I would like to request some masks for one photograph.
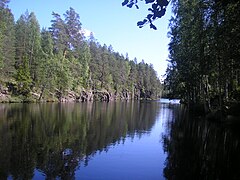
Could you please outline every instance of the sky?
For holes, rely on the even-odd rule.
[[[167,9],[166,15],[153,23],[159,29],[157,30],[150,29],[148,25],[142,28],[137,27],[137,22],[144,19],[148,13],[147,8],[149,6],[140,1],[139,4],[140,9],[123,7],[121,4],[124,0],[44,0],[10,0],[9,7],[14,15],[15,21],[23,14],[28,10],[29,13],[34,12],[39,22],[41,28],[47,28],[51,26],[52,12],[59,13],[64,19],[63,15],[71,6],[80,16],[80,20],[82,24],[82,28],[87,32],[93,32],[95,37],[100,44],[112,45],[114,51],[124,55],[125,56],[127,52],[130,60],[133,60],[135,56],[139,62],[144,61],[149,64],[151,63],[157,72],[159,77],[165,74],[165,71],[167,67],[168,47],[169,40],[167,36],[169,20],[171,16],[171,9],[170,5]]]

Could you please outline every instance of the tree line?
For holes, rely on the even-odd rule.
[[[194,104],[199,103],[205,105],[205,109],[208,110],[215,106],[221,107],[224,103],[233,101],[238,102],[240,101],[240,63],[239,59],[240,55],[240,2],[236,0],[226,1],[222,0],[218,1],[214,0],[173,0],[173,16],[170,21],[170,30],[169,35],[170,39],[169,50],[169,65],[166,72],[166,76],[165,85],[171,97],[179,97],[189,104],[193,103]]]
[[[127,98],[156,98],[160,95],[161,85],[152,64],[148,64],[143,61],[137,64],[137,59],[129,60],[128,55],[124,56],[113,50],[112,46],[102,45],[95,39],[92,32],[89,38],[85,37],[79,15],[73,8],[69,8],[62,16],[54,12],[52,14],[51,27],[41,29],[34,12],[27,12],[21,15],[19,19],[15,22],[14,17],[8,6],[9,0],[2,0],[0,6],[0,15],[1,19],[0,26],[0,89],[7,87],[12,94],[18,96],[29,97],[33,92],[37,94],[39,100],[48,97],[56,95],[59,99],[71,91],[79,93],[83,91],[106,91],[118,97],[127,96]]]

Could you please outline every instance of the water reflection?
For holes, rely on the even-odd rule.
[[[240,179],[240,141],[239,127],[223,124],[212,123],[200,118],[190,116],[183,106],[171,103],[162,104],[158,102],[123,102],[97,103],[41,104],[0,104],[0,179],[62,179],[95,178],[100,174],[103,179],[152,179],[206,179]]]
[[[165,152],[167,152],[167,156],[166,165],[164,169],[164,176],[168,179],[240,179],[240,173],[239,169],[240,165],[240,158],[239,127],[232,127],[225,124],[218,124],[209,122],[203,119],[190,116],[184,107],[179,106],[179,109],[173,110],[173,119],[170,118],[167,124],[168,132],[163,136],[164,148]]]
[[[91,158],[95,155],[97,151],[107,151],[110,145],[113,146],[122,142],[129,138],[139,137],[143,134],[149,133],[155,122],[160,108],[158,103],[123,102],[119,103],[114,102],[110,103],[97,103],[61,104],[0,104],[0,179],[5,179],[9,178],[16,179],[33,179],[39,172],[49,179],[61,178],[62,179],[74,179],[75,171],[81,166],[87,166]]]

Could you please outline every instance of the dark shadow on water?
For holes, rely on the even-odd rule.
[[[239,169],[240,165],[240,128],[234,128],[225,124],[213,123],[200,118],[189,115],[185,107],[179,106],[179,109],[175,109],[173,112],[173,118],[168,121],[168,133],[163,134],[164,150],[167,154],[164,171],[164,176],[168,179],[185,179],[183,180],[192,179],[208,179],[212,180],[219,179],[240,179],[240,173]]]

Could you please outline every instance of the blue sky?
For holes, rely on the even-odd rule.
[[[95,37],[101,44],[112,45],[114,50],[119,53],[125,55],[128,53],[130,59],[137,58],[139,63],[143,58],[146,63],[153,64],[154,68],[158,73],[159,77],[164,74],[167,66],[168,48],[169,39],[167,38],[168,26],[168,21],[171,16],[171,7],[167,7],[167,12],[165,16],[154,23],[158,29],[157,31],[150,29],[148,25],[140,29],[137,27],[136,23],[147,15],[147,10],[148,6],[141,2],[139,4],[140,9],[123,7],[121,6],[122,0],[44,0],[11,0],[9,6],[14,15],[16,20],[27,10],[30,12],[34,12],[38,20],[41,27],[51,27],[52,11],[62,15],[71,7],[80,15],[80,19],[83,28],[93,32]]]

